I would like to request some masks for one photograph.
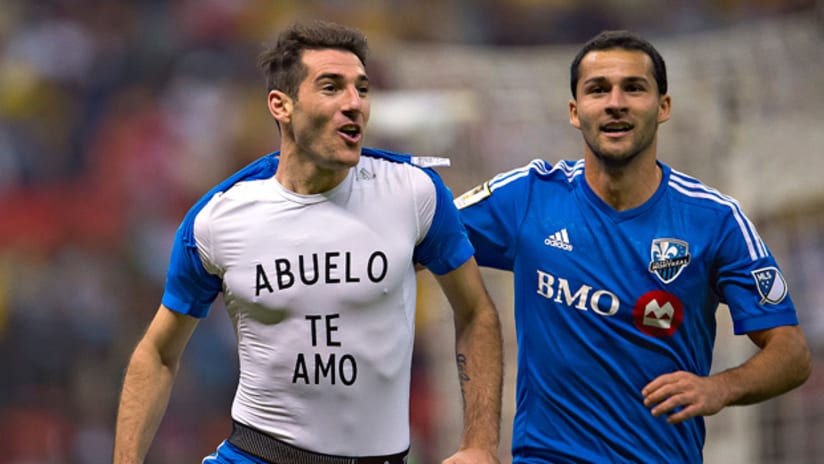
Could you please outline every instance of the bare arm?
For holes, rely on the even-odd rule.
[[[683,406],[680,411],[668,416],[668,422],[677,423],[695,416],[713,415],[728,405],[745,405],[760,402],[784,393],[799,386],[809,377],[811,370],[811,359],[805,336],[799,326],[783,326],[747,334],[761,350],[740,366],[706,377],[701,377],[682,371],[659,376],[643,389],[644,403],[655,416],[671,413],[676,407]]]
[[[174,312],[161,305],[143,337],[133,352],[125,374],[117,416],[113,463],[118,464],[143,463],[153,438],[166,410],[182,354],[197,324],[197,319]]]
[[[454,311],[456,338],[456,357],[464,407],[464,425],[460,451],[444,462],[449,464],[468,463],[496,463],[500,429],[503,361],[500,323],[497,312],[485,288],[475,259],[471,258],[458,269],[437,278]]]

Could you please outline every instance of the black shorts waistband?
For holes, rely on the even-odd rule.
[[[354,457],[344,457],[317,453],[299,448],[276,439],[262,432],[233,420],[233,430],[227,441],[240,450],[265,460],[273,464],[406,464],[408,450],[397,454],[382,456]]]

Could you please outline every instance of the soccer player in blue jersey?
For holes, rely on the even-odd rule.
[[[411,164],[408,157],[361,147],[370,112],[368,77],[364,65],[367,48],[365,37],[357,30],[321,21],[289,27],[260,58],[268,83],[268,109],[281,130],[280,152],[259,159],[210,191],[190,210],[177,232],[161,305],[131,357],[125,376],[117,419],[114,462],[120,464],[143,462],[166,408],[184,347],[220,292],[237,334],[240,376],[232,407],[233,432],[203,463],[405,464],[409,447],[409,394],[415,318],[416,264],[434,272],[454,311],[458,370],[464,402],[464,427],[459,450],[443,462],[451,464],[496,464],[499,433],[502,357],[498,316],[481,280],[473,252],[448,189],[433,171]]]
[[[804,383],[811,370],[810,353],[777,262],[735,200],[656,160],[657,127],[669,119],[671,109],[664,60],[649,42],[628,32],[606,31],[588,41],[572,62],[569,119],[584,137],[583,160],[556,162],[555,166],[537,159],[524,167],[503,173],[456,199],[480,265],[512,271],[518,348],[517,399],[512,452],[515,463],[701,463],[705,432],[703,416],[715,414],[726,406],[751,404],[779,395]],[[720,302],[728,305],[736,334],[746,334],[759,350],[740,366],[710,375],[711,358],[716,330],[715,313]]]

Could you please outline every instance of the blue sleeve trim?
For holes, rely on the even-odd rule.
[[[461,266],[474,254],[474,249],[468,238],[457,209],[454,204],[451,191],[447,188],[436,172],[430,169],[421,168],[432,180],[436,189],[436,207],[431,227],[423,241],[415,248],[414,261],[424,265],[436,274],[443,275]]]
[[[793,311],[782,312],[767,314],[741,320],[734,320],[734,333],[737,335],[745,334],[749,332],[773,328],[781,326],[798,325],[797,314]]]
[[[411,163],[412,159],[412,154],[403,154],[385,150],[373,148],[363,147],[362,150],[362,155],[377,157],[388,159],[396,162],[407,163]]]
[[[180,313],[200,318],[206,316],[213,302],[222,288],[222,280],[218,277],[207,272],[201,261],[197,248],[194,244],[193,229],[195,215],[188,215],[178,230],[171,254],[170,263],[166,278],[165,290],[162,299],[163,306]]]

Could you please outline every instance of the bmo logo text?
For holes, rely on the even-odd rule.
[[[573,290],[567,280],[537,269],[537,293],[545,298],[550,299],[557,303],[583,311],[590,310],[602,316],[614,316],[620,307],[620,300],[614,293],[603,289],[596,289],[591,286],[584,284]]]
[[[560,304],[583,311],[591,311],[602,316],[614,316],[620,308],[620,300],[616,294],[606,289],[597,289],[585,283],[573,289],[568,280],[537,269],[537,293],[541,296],[554,302]],[[683,304],[675,295],[661,290],[656,290],[645,293],[638,299],[633,308],[633,319],[636,326],[641,332],[653,337],[660,338],[672,336],[681,324],[684,316]]]

